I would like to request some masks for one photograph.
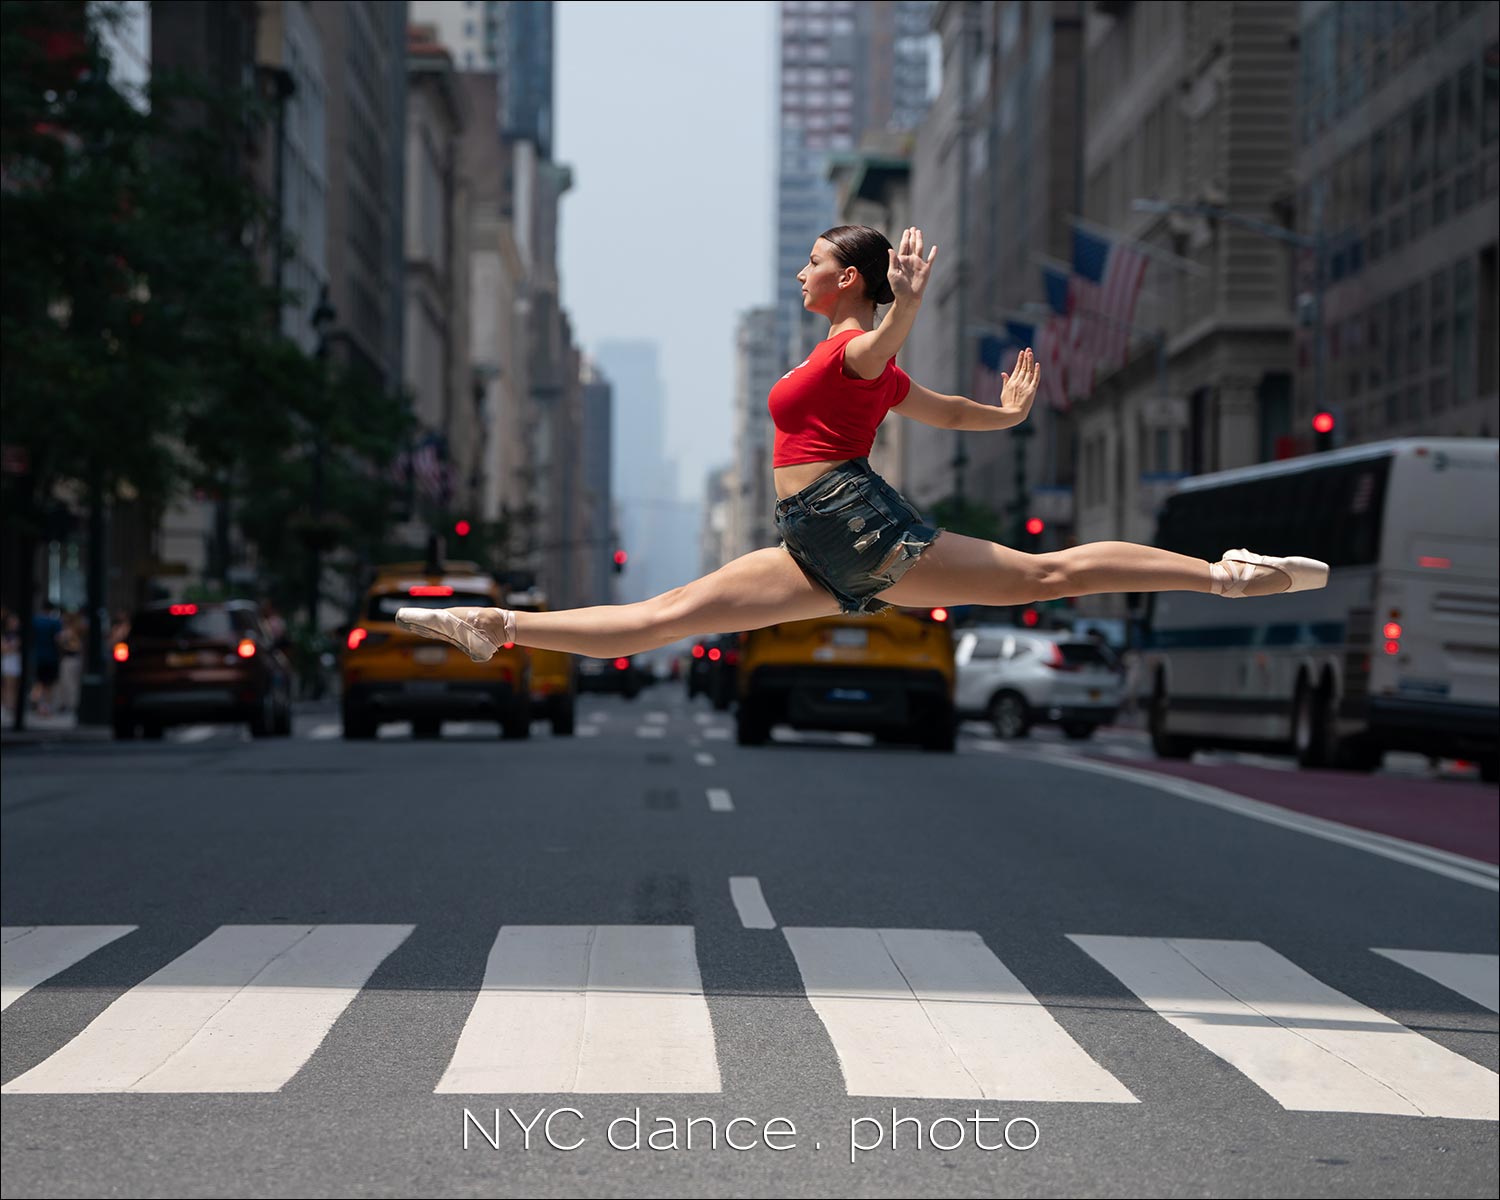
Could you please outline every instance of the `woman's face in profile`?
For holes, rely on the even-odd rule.
[[[797,277],[803,291],[804,307],[811,311],[820,312],[826,311],[839,293],[839,278],[848,268],[836,256],[832,244],[820,237],[814,244],[809,256],[809,260]]]

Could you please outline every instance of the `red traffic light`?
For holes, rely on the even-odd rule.
[[[1327,434],[1332,432],[1335,426],[1335,418],[1331,413],[1323,411],[1316,414],[1313,419],[1313,429],[1320,434]]]
[[[1028,608],[1021,613],[1022,625],[1028,628],[1033,628],[1039,625],[1040,619],[1040,614],[1034,609]]]
[[[623,566],[628,560],[628,554],[623,550],[616,550],[613,557],[613,561],[616,566]]]
[[[1032,517],[1027,520],[1025,524],[1025,529],[1028,534],[1034,536],[1040,535],[1045,528],[1045,523],[1040,517]]]
[[[460,519],[454,524],[454,530],[457,535],[461,537],[467,536],[471,531],[471,523],[467,520]]]

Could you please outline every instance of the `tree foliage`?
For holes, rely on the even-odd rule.
[[[46,496],[59,481],[78,481],[106,496],[127,488],[157,509],[188,487],[238,498],[242,527],[273,569],[293,569],[292,536],[311,521],[311,444],[324,444],[324,503],[360,541],[378,541],[387,527],[392,491],[387,468],[406,436],[406,406],[375,382],[307,354],[273,327],[280,302],[253,250],[270,241],[273,212],[248,172],[249,148],[270,127],[270,107],[251,92],[223,93],[184,75],[153,74],[142,110],[109,83],[109,61],[96,23],[85,23],[83,4],[18,2],[1,4],[0,87],[0,167],[5,285],[0,310],[0,412],[5,442],[28,451],[34,494]]]

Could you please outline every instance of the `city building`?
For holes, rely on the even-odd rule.
[[[735,488],[727,495],[724,534],[711,540],[728,548],[727,558],[713,563],[711,571],[726,561],[762,547],[776,545],[779,540],[774,521],[775,494],[772,461],[774,427],[769,418],[768,393],[784,371],[775,336],[776,311],[768,306],[753,308],[741,314],[736,328],[736,369],[733,399],[733,437],[735,456],[733,470],[723,474],[721,485],[732,480]],[[705,517],[710,523],[720,519],[711,503]]]
[[[467,107],[449,53],[421,26],[412,26],[408,48],[404,294],[404,374],[417,423],[414,462],[438,461],[439,471],[413,471],[417,511],[431,519],[477,518],[482,437],[470,363],[468,190],[460,166]]]
[[[1310,449],[1314,413],[1325,410],[1334,415],[1336,445],[1407,435],[1496,436],[1500,429],[1496,360],[1496,257],[1500,172],[1500,54],[1496,54],[1500,9],[1495,4],[1459,3],[1352,5],[1315,2],[1298,5],[1299,99],[1295,134],[1298,230],[1324,239],[1322,390],[1317,389],[1316,303],[1304,305],[1310,319],[1298,328],[1294,429],[1296,449]],[[1316,294],[1316,259],[1309,250],[1299,257],[1298,293],[1310,299]]]
[[[778,134],[775,251],[773,282],[778,338],[785,367],[792,366],[823,333],[803,312],[797,276],[817,235],[835,223],[834,195],[826,173],[829,153],[853,151],[866,129],[914,129],[926,107],[929,0],[876,0],[871,4],[848,0],[781,0],[778,6],[777,61]]]
[[[410,0],[408,20],[413,24],[432,28],[436,40],[449,50],[456,68],[461,71],[499,72],[503,62],[502,31],[507,5],[501,0]]]

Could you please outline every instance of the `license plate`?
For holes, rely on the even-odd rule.
[[[832,631],[831,644],[838,647],[861,648],[867,648],[868,635],[866,630],[853,628],[837,628]]]
[[[830,701],[867,702],[870,698],[870,693],[863,689],[855,689],[836,688],[827,690],[825,698]]]
[[[407,681],[404,685],[404,692],[419,694],[440,694],[446,692],[448,685],[445,681],[438,681],[423,680],[419,681]]]
[[[168,667],[179,668],[191,667],[199,665],[207,666],[216,664],[219,656],[211,651],[201,651],[199,652],[168,652],[166,660]]]
[[[440,664],[446,660],[447,652],[445,647],[435,646],[433,647],[418,647],[414,649],[413,654],[414,661],[423,664],[431,665]]]

